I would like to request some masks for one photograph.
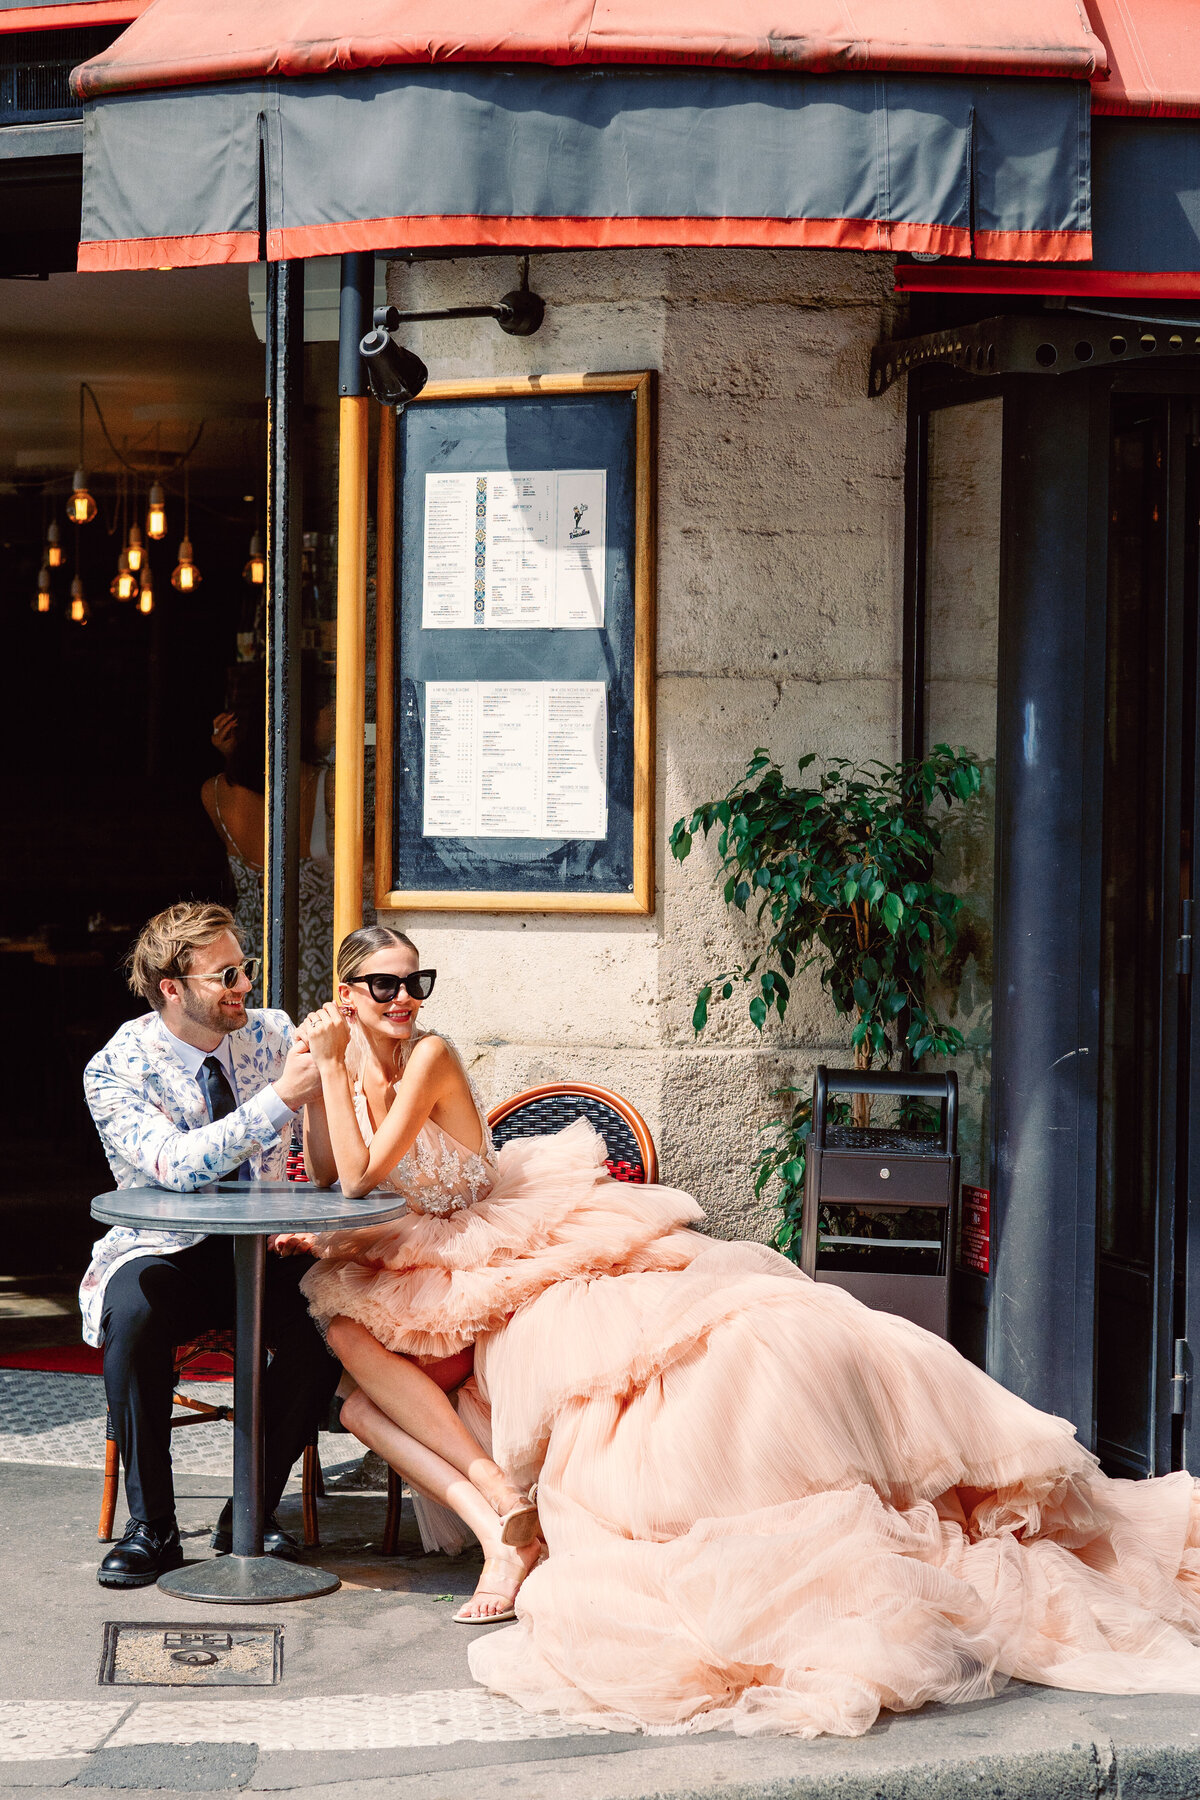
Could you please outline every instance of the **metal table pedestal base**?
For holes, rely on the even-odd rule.
[[[312,1598],[333,1592],[341,1585],[338,1578],[325,1571],[271,1556],[240,1556],[231,1554],[181,1567],[160,1577],[157,1586],[170,1596],[193,1601],[253,1605]]]

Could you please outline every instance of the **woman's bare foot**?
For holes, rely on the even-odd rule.
[[[502,1546],[486,1556],[480,1579],[472,1598],[454,1616],[455,1622],[483,1624],[512,1617],[515,1598],[522,1584],[542,1555],[544,1547],[539,1540],[522,1547]]]

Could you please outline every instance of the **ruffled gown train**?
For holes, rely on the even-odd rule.
[[[915,1324],[867,1309],[758,1244],[712,1241],[692,1229],[701,1213],[686,1194],[608,1180],[602,1142],[582,1120],[553,1138],[515,1140],[460,1180],[463,1202],[447,1214],[413,1211],[392,1226],[328,1237],[305,1285],[317,1316],[349,1313],[395,1351],[437,1357],[476,1342],[476,1369],[460,1407],[519,1485],[535,1480],[549,1556],[520,1590],[517,1623],[472,1642],[469,1663],[477,1680],[528,1708],[616,1729],[860,1735],[883,1709],[983,1698],[1011,1677],[1092,1692],[1200,1692],[1200,1500],[1186,1473],[1139,1482],[1108,1480],[1066,1421],[1035,1411]],[[470,1154],[442,1135],[424,1161]]]

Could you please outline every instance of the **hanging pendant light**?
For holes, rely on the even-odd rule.
[[[97,515],[97,506],[94,498],[88,490],[86,473],[84,467],[84,423],[85,385],[81,383],[79,393],[79,447],[78,466],[73,477],[72,492],[67,504],[67,516],[76,526],[91,523]]]
[[[61,541],[61,534],[56,520],[51,520],[46,530],[45,561],[46,566],[51,569],[62,566],[64,559],[64,552]]]
[[[76,574],[71,583],[70,593],[69,616],[72,622],[83,623],[87,621],[89,611],[81,578]]]
[[[153,540],[160,540],[166,535],[167,523],[164,489],[156,480],[149,489],[146,530],[147,536]]]
[[[265,557],[261,533],[256,530],[251,537],[249,548],[249,558],[243,569],[243,579],[250,585],[262,585],[265,580]]]
[[[118,557],[117,573],[110,584],[109,593],[120,602],[127,602],[134,598],[138,590],[137,578],[132,571],[127,547],[123,544]],[[128,514],[128,484],[123,474],[120,513],[122,536],[126,536],[125,527]]]
[[[138,609],[141,614],[150,614],[154,607],[154,598],[152,578],[149,563],[144,561],[141,571],[140,590],[138,600]]]
[[[184,464],[184,504],[185,508],[184,535],[179,547],[179,560],[171,576],[172,585],[181,592],[191,592],[201,583],[201,574],[195,563],[193,546],[190,537],[190,487],[187,463]]]
[[[179,548],[179,561],[172,573],[171,578],[172,585],[179,591],[189,592],[195,589],[201,582],[201,574],[194,561],[193,547],[189,538],[185,537],[181,542]]]
[[[51,610],[52,604],[51,577],[49,567],[43,564],[38,574],[36,594],[33,604],[36,611],[40,614],[48,614]]]
[[[138,590],[138,582],[130,567],[128,550],[122,549],[119,555],[117,573],[110,585],[110,592],[115,599],[124,602],[133,599]]]
[[[136,575],[141,571],[146,552],[144,548],[141,530],[137,524],[132,524],[129,529],[126,555],[129,569]]]
[[[77,525],[88,524],[95,519],[97,512],[97,504],[87,487],[87,477],[81,466],[75,472],[73,479],[73,489],[67,504],[67,517]]]

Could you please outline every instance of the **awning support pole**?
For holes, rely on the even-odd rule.
[[[334,858],[334,948],[362,923],[366,667],[366,608],[369,438],[370,402],[359,343],[370,327],[374,284],[374,256],[365,252],[342,256],[341,269],[339,352],[339,436]]]
[[[264,992],[267,1005],[284,1009],[294,1018],[298,1007],[299,947],[300,767],[301,728],[300,699],[304,262],[286,261],[267,265],[266,384],[268,414],[266,636],[267,640],[266,710],[267,765],[265,869]]]

